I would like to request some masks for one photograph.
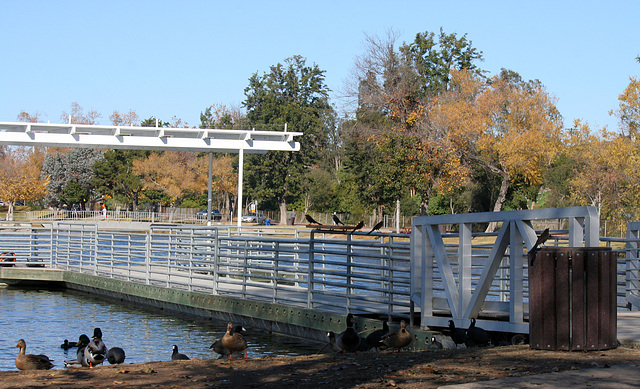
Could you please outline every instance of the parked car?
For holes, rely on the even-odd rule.
[[[212,212],[212,215],[211,220],[216,221],[218,221],[222,219],[222,215],[219,209],[212,209],[211,214]],[[198,212],[197,213],[197,217],[200,218],[206,219],[207,217],[207,209],[205,209]]]
[[[263,214],[259,212],[253,212],[247,215],[243,215],[241,219],[242,222],[262,224],[265,224],[267,217]]]

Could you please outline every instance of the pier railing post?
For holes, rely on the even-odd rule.
[[[215,228],[214,231],[214,254],[213,261],[214,259],[213,268],[213,294],[218,294],[219,270],[220,245],[221,244],[220,240],[219,229]]]
[[[310,234],[309,247],[308,261],[307,272],[308,272],[307,277],[307,307],[305,308],[312,309],[313,307],[313,281],[314,263],[315,259],[314,258],[315,236],[315,231],[312,230]]]
[[[346,289],[345,293],[346,299],[346,313],[350,312],[351,303],[352,285],[353,260],[352,234],[348,234],[347,237],[346,251],[347,255],[346,262]]]
[[[58,266],[57,255],[55,254],[57,245],[54,241],[54,232],[53,234],[54,228],[54,223],[51,223],[51,226],[49,230],[50,238],[50,266],[52,266],[55,264],[56,268]]]
[[[148,286],[151,282],[150,281],[151,259],[151,239],[152,233],[149,229],[149,231],[146,231],[145,252],[145,282]]]

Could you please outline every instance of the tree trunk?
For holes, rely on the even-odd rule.
[[[8,209],[6,217],[7,222],[8,221],[13,221],[14,219],[14,203],[13,201],[9,201],[8,204]]]
[[[430,198],[430,193],[431,195],[432,188],[429,188],[423,195],[420,204],[419,211],[421,216],[425,216],[428,215],[428,210]]]
[[[499,174],[502,176],[502,181],[500,189],[499,194],[494,205],[493,212],[500,212],[504,203],[505,202],[510,183],[510,175],[504,171]],[[490,233],[495,232],[497,226],[497,222],[491,222],[488,226],[485,232]]]
[[[283,197],[279,202],[280,214],[280,220],[279,225],[286,225],[287,221],[287,205],[286,201]]]
[[[171,203],[169,210],[169,217],[168,222],[171,223],[173,222],[174,215],[176,210],[175,208],[175,204],[173,203]],[[153,216],[153,207],[151,211],[152,213]]]

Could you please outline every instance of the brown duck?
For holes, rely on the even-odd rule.
[[[232,360],[232,354],[235,352],[244,350],[244,359],[247,359],[247,352],[246,350],[247,346],[247,342],[241,333],[236,331],[235,333],[233,330],[234,328],[232,322],[229,322],[227,326],[227,330],[221,340],[222,346],[230,351],[230,360]]]
[[[393,349],[400,349],[409,345],[412,341],[412,337],[410,333],[406,328],[406,324],[403,319],[400,324],[400,328],[398,331],[390,333],[382,337],[381,342]]]
[[[46,370],[50,369],[54,366],[51,361],[47,356],[43,355],[26,354],[26,342],[21,338],[15,348],[20,348],[20,351],[18,355],[15,360],[15,364],[18,369],[23,370]]]

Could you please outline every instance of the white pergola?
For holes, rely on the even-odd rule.
[[[212,161],[214,152],[239,153],[237,224],[241,226],[242,208],[242,193],[244,153],[265,153],[269,151],[300,151],[300,142],[295,142],[294,137],[304,133],[287,131],[286,124],[283,131],[267,131],[150,127],[38,123],[0,122],[0,144],[22,146],[69,147],[107,149],[164,150],[175,150],[209,153],[209,172],[208,221],[211,217],[212,179]]]

